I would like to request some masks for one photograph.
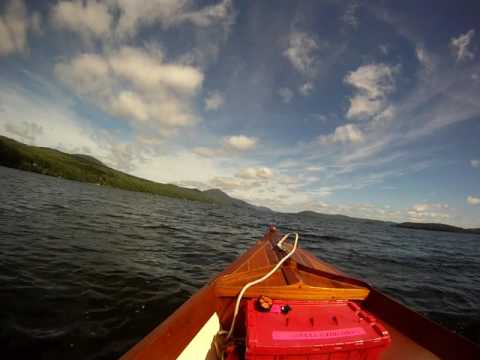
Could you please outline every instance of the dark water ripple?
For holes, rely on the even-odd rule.
[[[302,246],[347,272],[367,280],[423,314],[480,343],[480,237],[471,235],[439,233],[395,228],[381,223],[327,218],[321,220],[283,214],[269,214],[177,200],[66,181],[0,167],[0,339],[5,357],[47,359],[115,359],[165,318],[216,273],[222,269],[261,237],[268,223],[277,223],[282,231],[300,231]]]

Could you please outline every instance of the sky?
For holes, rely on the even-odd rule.
[[[335,1],[331,0],[293,1],[96,0],[52,1],[5,0],[0,2],[0,134],[34,145],[52,147],[68,152],[89,154],[115,168],[147,179],[203,189],[219,188],[235,197],[276,210],[289,212],[305,210],[393,221],[437,222],[480,228],[480,2],[476,1]]]

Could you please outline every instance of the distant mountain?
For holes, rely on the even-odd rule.
[[[314,211],[308,210],[304,210],[294,214],[296,215],[304,217],[308,217],[315,218],[323,220],[330,219],[334,220],[353,221],[360,221],[364,223],[390,223],[380,220],[369,219],[352,217],[348,216],[339,214],[329,214],[319,213]]]
[[[355,218],[344,215],[336,214],[328,214],[320,213],[313,211],[309,210],[305,210],[297,213],[295,214],[307,217],[326,217],[342,219],[355,219]]]
[[[199,190],[186,188],[170,184],[163,184],[136,177],[111,168],[92,156],[83,154],[70,154],[54,149],[27,145],[4,136],[0,136],[0,165],[57,177],[127,190],[156,194],[169,197],[229,205],[253,208],[258,208],[244,201],[236,199],[217,189],[208,190],[203,192]]]
[[[241,207],[245,207],[252,208],[257,210],[266,211],[273,211],[266,207],[256,206],[248,203],[248,202],[238,199],[234,198],[230,196],[226,193],[219,189],[211,189],[201,192],[216,202],[221,204],[226,205]]]
[[[208,190],[203,191],[203,194],[205,194],[210,198],[215,200],[216,202],[227,205],[244,206],[248,206],[246,207],[253,206],[242,200],[236,199],[230,196],[221,190],[219,189],[210,189]]]
[[[407,222],[403,222],[405,223],[395,224],[394,226],[402,228],[416,229],[421,230],[439,231],[443,232],[462,233],[480,234],[480,229],[467,229],[455,226],[445,224],[437,223],[423,223]]]

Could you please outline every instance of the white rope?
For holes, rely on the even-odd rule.
[[[298,233],[294,233],[295,236],[294,245],[291,251],[280,260],[277,264],[272,270],[262,277],[258,279],[248,283],[242,288],[238,296],[236,301],[234,313],[233,318],[230,329],[228,333],[227,338],[228,339],[230,338],[233,332],[235,325],[236,320],[239,310],[241,300],[245,292],[251,287],[262,282],[267,279],[277,271],[286,260],[292,256],[297,248],[298,240],[299,236]],[[281,248],[283,242],[291,235],[289,233],[284,235],[281,240],[276,244]]]
[[[287,239],[290,234],[288,233],[277,242],[276,246],[282,250],[284,250],[283,247],[283,242]],[[297,237],[298,240],[298,235],[299,234],[295,233]]]

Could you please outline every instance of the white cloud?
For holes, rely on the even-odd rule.
[[[478,197],[472,196],[468,196],[467,199],[467,203],[471,205],[479,205],[480,203],[480,198]]]
[[[314,90],[314,86],[312,82],[305,82],[299,89],[300,93],[305,96],[306,96],[310,95],[313,91]]]
[[[6,4],[4,14],[0,18],[0,56],[10,55],[17,52],[22,53],[27,49],[27,35],[29,28],[38,33],[40,32],[40,16],[38,13],[34,13],[31,17],[28,16],[25,5],[23,0],[11,0]]]
[[[23,142],[30,144],[34,144],[37,137],[42,135],[43,131],[43,127],[34,122],[22,121],[18,121],[16,122],[8,122],[4,124],[4,128],[6,132],[10,135]]]
[[[394,106],[393,105],[389,105],[386,107],[372,118],[370,126],[374,127],[382,125],[386,125],[388,123],[394,118],[396,114],[396,110]]]
[[[108,60],[114,73],[129,81],[138,89],[142,91],[162,91],[168,88],[178,93],[190,94],[195,92],[202,84],[204,77],[203,73],[194,67],[180,64],[170,63],[163,62],[163,53],[158,49],[143,49],[131,47],[122,47],[120,50],[111,54]]]
[[[229,26],[233,20],[233,6],[231,0],[224,0],[215,5],[210,5],[198,10],[194,11],[188,11],[179,17],[177,21],[180,22],[190,22],[196,25],[201,27],[208,26],[220,22],[224,22]]]
[[[475,56],[469,47],[473,38],[475,34],[475,30],[471,29],[466,33],[461,35],[456,38],[451,38],[450,44],[455,54],[456,60],[459,61],[472,60]]]
[[[232,0],[222,0],[209,5],[201,6],[193,0],[143,0],[139,1],[123,0],[59,0],[51,7],[50,16],[51,23],[59,29],[73,32],[81,36],[91,48],[93,40],[100,40],[104,49],[112,49],[120,45],[131,44],[131,40],[141,31],[145,29],[162,27],[164,29],[187,24],[196,26],[194,40],[188,52],[177,58],[177,64],[191,65],[204,68],[218,57],[220,46],[227,40],[235,15]]]
[[[380,112],[386,105],[386,96],[395,90],[395,85],[394,76],[396,69],[384,64],[371,64],[361,66],[356,70],[351,72],[345,77],[344,81],[355,88],[357,92],[350,100],[350,106],[347,113],[347,118],[368,118]]]
[[[411,210],[407,212],[410,221],[416,221],[420,222],[431,221],[438,221],[448,219],[450,218],[450,215],[445,213],[431,212],[418,212]]]
[[[476,168],[480,168],[480,160],[475,159],[471,159],[473,160],[470,160],[470,163],[472,167]]]
[[[410,221],[417,221],[421,222],[430,221],[436,222],[440,221],[444,221],[450,218],[449,208],[448,204],[442,203],[420,203],[413,205],[411,209],[407,211],[407,215]]]
[[[102,146],[106,146],[106,141],[99,141],[100,133],[95,134],[87,125],[85,119],[81,119],[66,106],[61,99],[56,98],[54,103],[50,102],[48,98],[32,94],[28,91],[17,87],[10,83],[0,85],[0,105],[2,112],[0,119],[0,129],[4,129],[8,136],[20,141],[41,146],[47,146],[72,152],[76,149],[80,149],[84,153],[93,153],[101,159],[106,153]]]
[[[424,67],[427,72],[432,72],[434,67],[434,64],[432,56],[426,51],[426,49],[420,46],[416,46],[416,55],[418,60]]]
[[[391,92],[395,89],[394,78],[393,80],[394,69],[384,64],[370,64],[368,65],[363,65],[356,70],[351,72],[346,76],[345,81],[349,84],[361,91],[365,92],[368,97],[375,98],[382,97],[387,93]]]
[[[294,93],[288,88],[280,88],[278,91],[278,95],[281,97],[283,102],[286,103],[290,103],[294,96]]]
[[[368,96],[360,95],[356,95],[350,99],[350,106],[347,113],[347,118],[367,118],[376,114],[379,113],[384,106],[384,99],[379,99],[369,98]]]
[[[222,146],[216,148],[212,147],[206,147],[202,146],[193,148],[193,153],[199,156],[210,158],[217,158],[235,156],[239,155],[241,153],[252,150],[256,147],[258,140],[257,138],[245,136],[246,135],[234,135],[223,138]]]
[[[99,2],[95,0],[87,0],[85,1],[78,0],[74,1],[61,1],[54,5],[51,11],[51,18],[54,25],[61,29],[66,29],[80,34],[84,39],[97,38],[104,38],[110,36],[110,34],[113,18],[106,3]]]
[[[72,59],[70,62],[57,64],[54,69],[56,77],[61,80],[81,95],[89,95],[93,97],[100,96],[102,98],[109,96],[111,92],[111,85],[109,82],[111,77],[110,68],[107,60],[99,54],[82,54]]]
[[[223,149],[218,149],[206,147],[196,147],[191,151],[195,154],[202,157],[209,158],[221,157],[221,156],[225,155],[225,153]]]
[[[240,177],[235,175],[233,176],[215,176],[208,180],[209,187],[219,188],[227,192],[231,195],[238,198],[248,201],[252,200],[251,194],[257,194],[262,193],[267,186],[271,186],[273,184],[270,178],[260,178],[256,177],[248,178]],[[257,201],[253,201],[254,203],[258,203]]]
[[[219,24],[224,26],[225,32],[233,22],[234,15],[232,0],[224,0],[216,4],[209,5],[198,8],[192,0],[145,0],[141,1],[121,0],[106,0],[102,2],[95,0],[75,0],[71,1],[61,0],[52,7],[51,16],[52,23],[60,29],[66,29],[77,33],[85,39],[106,39],[110,38],[123,39],[134,36],[143,28],[157,24],[165,28],[187,23],[200,27],[206,27]]]
[[[449,208],[448,204],[440,203],[418,203],[413,206],[412,209],[417,212],[425,212],[434,210],[438,210],[447,209]]]
[[[235,135],[233,136],[229,136],[224,139],[224,143],[226,148],[235,150],[240,151],[246,151],[251,150],[255,148],[257,143],[257,139],[253,137],[249,137],[244,135]]]
[[[267,167],[249,167],[240,171],[236,176],[241,178],[244,179],[267,179],[272,177],[273,173],[271,169]]]
[[[318,138],[321,144],[349,143],[356,143],[364,141],[365,136],[361,130],[354,124],[347,124],[337,127],[333,133],[329,135],[323,135]]]
[[[231,177],[224,177],[216,176],[209,180],[209,182],[213,188],[219,188],[224,191],[241,190],[246,190],[250,187],[251,187],[250,183],[245,182],[240,179],[238,179]]]
[[[221,107],[222,107],[224,103],[224,99],[222,95],[218,92],[210,92],[205,99],[205,110],[217,110]]]
[[[199,27],[206,27],[218,24],[227,27],[233,23],[233,6],[231,0],[224,0],[216,4],[208,5],[196,10],[194,2],[190,0],[146,0],[142,1],[120,0],[108,0],[112,13],[119,13],[118,21],[114,32],[120,37],[133,36],[142,28],[155,24],[159,24],[165,28],[185,23],[189,23]]]
[[[133,92],[129,91],[122,91],[116,97],[112,99],[111,108],[112,113],[119,116],[123,118],[132,118],[136,120],[145,121],[149,118],[147,106],[139,95]]]
[[[170,151],[166,153],[159,153],[148,156],[141,162],[135,162],[135,175],[143,178],[166,183],[184,184],[190,186],[205,188],[211,188],[211,185],[207,185],[201,186],[201,184],[207,184],[210,179],[216,176],[222,176],[226,170],[219,166],[215,159],[211,159],[200,157],[193,153],[186,151],[174,152]]]
[[[123,47],[108,53],[102,54],[85,53],[73,58],[68,62],[57,64],[55,68],[55,75],[74,91],[110,114],[126,119],[140,122],[161,125],[165,134],[172,129],[190,125],[197,121],[198,117],[194,113],[192,104],[193,98],[202,85],[204,76],[200,70],[194,67],[181,64],[165,62],[163,54],[158,48],[144,48]]]
[[[232,196],[249,202],[253,204],[268,206],[278,210],[286,211],[294,209],[296,205],[311,200],[311,195],[307,194],[300,190],[301,186],[306,183],[305,179],[300,176],[290,176],[268,168],[259,166],[251,166],[243,169],[239,172],[215,176],[208,181],[209,187],[217,187],[227,192]],[[321,196],[325,196],[326,192],[322,192]],[[301,209],[300,206],[295,209]]]
[[[289,34],[288,47],[284,52],[284,54],[298,72],[306,76],[311,77],[315,75],[318,61],[315,54],[319,47],[317,43],[308,33],[295,31]]]

